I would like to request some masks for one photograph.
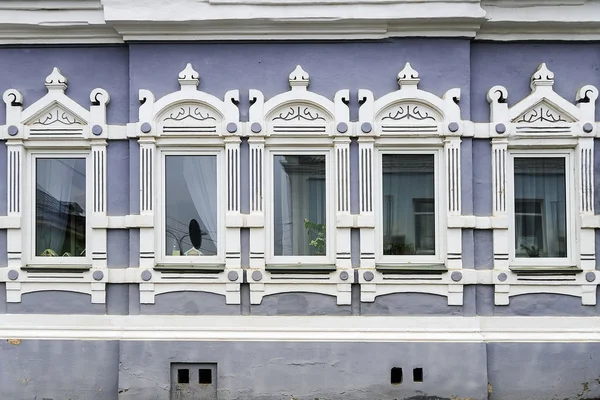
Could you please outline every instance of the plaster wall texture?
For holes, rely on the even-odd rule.
[[[540,400],[557,399],[568,400],[597,398],[600,394],[600,343],[457,343],[453,344],[425,343],[237,342],[46,341],[26,340],[2,340],[0,344],[0,396],[11,400],[50,399],[94,400],[99,399],[128,399],[169,400],[171,363],[217,363],[217,392],[220,400],[247,399],[277,400],[294,398],[300,400],[326,399],[435,400],[458,399],[491,400],[517,399]],[[390,384],[391,369],[395,367],[403,368],[402,384]],[[423,368],[423,382],[413,382],[413,368]]]
[[[35,341],[1,340],[0,348],[0,398],[14,400],[44,399],[49,400],[114,400],[118,398],[119,351],[120,342],[115,341]]]
[[[177,343],[121,341],[121,370],[119,376],[120,400],[138,399],[159,400],[169,399],[169,362],[217,363],[217,393],[220,400],[246,399],[275,400],[295,398],[300,400],[327,399],[362,400],[368,398],[384,400],[418,398],[412,396],[433,396],[428,398],[446,399],[454,396],[479,400],[487,399],[486,352],[484,344],[464,344],[340,343],[248,342],[181,342]],[[403,367],[403,384],[395,385],[390,384],[390,372],[393,367]],[[424,379],[422,383],[412,382],[412,368],[423,368]],[[469,363],[462,362],[468,358]]]
[[[0,78],[0,92],[13,87],[23,92],[25,107],[46,93],[42,83],[53,65],[59,66],[70,81],[67,94],[84,106],[89,107],[89,92],[96,87],[104,88],[112,95],[108,108],[108,123],[119,124],[137,121],[139,89],[150,89],[158,98],[179,88],[176,76],[187,61],[200,72],[200,89],[221,98],[227,90],[239,89],[242,121],[248,116],[248,88],[261,89],[267,98],[288,90],[287,75],[299,62],[311,75],[310,89],[331,99],[337,90],[351,89],[351,120],[358,118],[357,89],[371,89],[377,98],[398,88],[395,74],[409,60],[421,77],[420,88],[440,95],[454,86],[461,89],[461,109],[464,120],[488,121],[490,108],[485,98],[488,88],[500,83],[509,89],[509,103],[513,104],[529,93],[529,77],[540,62],[546,62],[555,73],[555,91],[568,98],[574,98],[576,89],[585,84],[600,86],[600,45],[593,43],[500,43],[472,42],[466,39],[434,39],[412,38],[380,41],[233,43],[135,43],[128,46],[96,46],[0,47]],[[433,295],[408,293],[378,297],[374,303],[360,303],[356,285],[352,306],[336,306],[334,297],[307,293],[295,293],[266,296],[261,305],[249,305],[249,296],[242,295],[242,306],[229,307],[223,297],[206,293],[184,292],[158,296],[155,305],[139,305],[138,285],[109,286],[107,296],[110,306],[91,305],[87,295],[63,292],[43,292],[23,295],[23,303],[7,304],[7,311],[13,313],[124,313],[236,314],[240,311],[262,315],[344,315],[350,313],[373,315],[492,315],[599,315],[598,307],[581,306],[578,298],[555,295],[530,295],[513,297],[509,306],[493,306],[493,287],[465,288],[463,307],[443,305],[445,298]],[[139,214],[139,145],[135,139],[108,142],[108,215]],[[488,140],[464,138],[461,145],[462,214],[490,215],[492,194],[491,147]],[[110,268],[129,268],[138,266],[139,230],[129,229],[108,231],[108,264]],[[492,231],[464,229],[462,247],[464,268],[492,269]],[[358,213],[358,146],[355,140],[351,144],[351,210]],[[6,213],[6,145],[0,144],[0,213]],[[360,232],[354,228],[351,235],[353,267],[359,267]],[[242,168],[241,209],[248,212],[248,170]],[[241,243],[243,268],[248,266],[249,233],[243,229]],[[6,267],[6,231],[0,229],[0,268]],[[600,209],[600,163],[596,163],[596,211]],[[244,139],[241,148],[242,165],[248,158],[248,146]],[[0,106],[0,124],[5,122],[5,110]],[[600,160],[600,143],[596,141],[595,154]],[[242,284],[242,293],[248,293],[247,284]],[[440,54],[452,55],[440,62]]]

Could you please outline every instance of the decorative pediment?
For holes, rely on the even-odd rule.
[[[349,95],[348,90],[342,90],[337,93],[333,102],[322,96],[307,90],[310,81],[309,74],[298,65],[289,76],[290,91],[280,94],[265,102],[263,94],[257,90],[250,90],[250,97],[254,102],[250,109],[251,133],[267,135],[282,133],[317,134],[334,134],[336,124],[344,123],[347,131],[349,120],[349,110],[345,102]]]
[[[393,105],[380,111],[376,118],[376,120],[384,122],[401,121],[410,124],[410,123],[419,124],[429,122],[437,122],[442,120],[441,114],[430,106],[429,105],[416,102],[403,102]]]
[[[205,136],[209,135],[218,136],[233,134],[237,134],[239,117],[239,110],[235,103],[239,102],[239,92],[235,90],[227,92],[223,101],[210,94],[198,90],[200,79],[198,72],[193,69],[192,65],[188,63],[178,76],[180,90],[169,94],[156,101],[152,92],[140,89],[139,96],[141,104],[139,112],[139,130],[144,134],[159,135],[196,135]]]
[[[570,123],[575,122],[575,118],[567,113],[566,111],[560,109],[545,99],[543,99],[512,120],[513,123],[534,124],[538,123],[543,124],[553,124]]]
[[[96,137],[106,137],[107,133],[106,124],[106,105],[110,100],[108,93],[102,89],[94,89],[90,96],[91,106],[89,112],[64,94],[67,88],[67,79],[56,66],[44,82],[48,91],[46,95],[24,110],[22,106],[23,101],[22,96],[16,89],[10,89],[5,92],[3,97],[7,107],[7,121],[9,137],[28,138],[26,137],[78,136],[82,138],[89,138],[92,134]]]
[[[171,133],[196,132],[200,133],[205,132],[209,132],[216,133],[217,127],[223,121],[223,116],[217,111],[201,103],[195,103],[185,102],[187,103],[177,104],[172,107],[165,110],[158,116],[157,121],[163,133]]]
[[[554,92],[554,73],[547,68],[546,64],[542,63],[533,74],[530,81],[531,93],[511,108],[507,104],[508,92],[506,88],[501,86],[495,86],[490,89],[487,96],[491,109],[491,120],[494,135],[529,134],[542,135],[555,134],[567,134],[571,135],[592,134],[595,129],[595,101],[598,96],[598,90],[593,86],[589,85],[582,87],[576,94],[576,105]]]
[[[420,81],[419,73],[408,62],[398,74],[397,79],[400,89],[375,100],[371,91],[363,89],[359,90],[359,97],[362,102],[359,112],[359,119],[363,133],[383,134],[420,135],[427,134],[436,135],[449,133],[454,134],[459,131],[460,115],[460,109],[458,103],[460,96],[460,89],[451,89],[441,98],[431,93],[418,89],[418,85]]]

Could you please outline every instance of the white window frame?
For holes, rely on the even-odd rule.
[[[224,161],[224,149],[212,150],[205,148],[193,148],[175,147],[173,148],[158,148],[160,164],[157,170],[158,181],[157,194],[160,198],[159,207],[157,208],[156,241],[156,255],[157,265],[179,265],[183,266],[204,265],[212,265],[221,264],[225,267],[225,242],[226,238],[225,231],[225,208],[222,201],[217,201],[217,221],[218,225],[217,242],[217,256],[170,256],[165,254],[166,244],[165,230],[166,224],[166,158],[169,156],[215,156],[217,164],[217,191],[219,199],[227,199],[226,186],[223,182],[224,172],[226,168]]]
[[[335,175],[332,171],[333,165],[333,149],[323,149],[297,148],[267,148],[265,152],[266,156],[265,193],[265,207],[268,224],[266,231],[267,248],[266,257],[266,265],[297,265],[299,269],[308,268],[312,266],[335,265],[335,244],[334,246],[336,228],[335,223],[335,215],[336,211],[334,198],[336,193],[333,190],[335,186]],[[273,161],[274,157],[280,155],[324,155],[326,158],[326,172],[325,176],[326,182],[326,256],[274,256],[274,221],[275,217],[273,207],[274,189],[273,185],[274,165]]]
[[[27,180],[25,186],[27,189],[25,196],[28,233],[27,231],[24,236],[32,238],[26,241],[27,255],[26,254],[27,265],[42,266],[67,266],[92,267],[92,256],[90,246],[90,242],[92,235],[91,220],[92,218],[93,198],[92,194],[93,190],[93,174],[90,151],[86,150],[64,150],[58,151],[44,149],[46,150],[26,150],[27,154]],[[36,184],[37,180],[36,161],[39,159],[64,159],[67,158],[73,158],[84,159],[86,163],[86,176],[85,180],[86,198],[86,253],[85,257],[76,256],[64,257],[60,255],[55,257],[49,256],[36,256],[36,200]]]
[[[496,305],[509,305],[511,296],[542,293],[554,293],[580,297],[583,305],[596,305],[596,286],[594,282],[596,266],[595,224],[594,201],[594,140],[597,130],[595,119],[595,102],[598,97],[598,89],[590,85],[583,86],[576,92],[576,104],[554,92],[554,73],[541,63],[530,78],[531,93],[509,108],[507,88],[495,85],[488,92],[487,98],[490,105],[490,122],[486,137],[491,138],[492,156],[493,213],[491,218],[493,234],[494,268],[492,272]],[[538,257],[532,259],[516,256],[515,239],[514,178],[514,158],[519,156],[534,157],[565,157],[568,256],[564,258]]]
[[[509,149],[508,155],[507,174],[507,210],[509,217],[509,237],[511,241],[511,245],[509,248],[509,258],[511,267],[539,266],[558,267],[577,266],[577,218],[574,216],[578,215],[576,195],[574,162],[575,152],[571,149],[548,149],[526,150]],[[567,239],[567,257],[563,258],[553,257],[538,257],[534,258],[516,257],[515,240],[516,230],[515,226],[516,222],[514,188],[514,162],[515,158],[559,158],[565,160],[566,217]]]
[[[375,218],[376,224],[375,228],[376,264],[381,265],[408,264],[441,264],[445,264],[445,233],[446,225],[444,222],[445,196],[441,196],[444,191],[444,168],[445,162],[439,161],[443,156],[443,149],[437,148],[429,148],[425,147],[412,149],[405,147],[390,147],[388,148],[381,148],[376,150],[376,158],[373,172],[374,176],[373,183],[377,201],[375,209]],[[434,171],[435,237],[435,255],[383,255],[383,204],[384,200],[383,191],[383,168],[382,166],[383,156],[388,154],[434,155]]]

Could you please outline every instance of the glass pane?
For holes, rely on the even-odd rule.
[[[514,158],[515,212],[515,248],[517,257],[553,257],[562,258],[567,257],[566,199],[565,158]]]
[[[166,156],[166,183],[165,187],[166,207],[165,251],[167,256],[212,256],[217,255],[218,225],[218,214],[217,157],[213,155],[194,155],[192,156]]]
[[[384,154],[382,158],[383,182],[383,255],[435,255],[435,208],[434,155],[392,154]]]
[[[65,256],[84,257],[86,252],[86,160],[82,158],[37,158],[36,163],[36,256]]]
[[[274,159],[274,256],[293,256],[326,255],[326,159],[324,155],[276,155]]]

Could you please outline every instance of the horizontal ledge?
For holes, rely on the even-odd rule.
[[[83,272],[87,271],[91,269],[91,265],[28,265],[21,267],[21,270],[25,271],[29,271],[58,272]]]
[[[37,340],[126,340],[195,341],[284,341],[307,342],[491,342],[596,342],[600,340],[600,317],[479,317],[441,316],[435,317],[351,316],[279,316],[275,318],[267,316],[209,316],[131,315],[127,316],[109,315],[81,315],[1,314],[0,319],[0,338],[6,339]]]
[[[520,276],[533,276],[531,275],[540,276],[540,275],[547,276],[574,275],[580,273],[584,270],[575,266],[550,267],[548,266],[513,266],[508,268],[516,274]]]
[[[376,264],[376,270],[384,274],[388,273],[409,274],[442,274],[448,271],[448,268],[443,264],[426,264],[422,265],[408,264]]]
[[[292,264],[268,264],[265,266],[265,270],[274,273],[290,273],[299,274],[322,273],[327,273],[332,272],[336,270],[336,266],[333,264],[327,264],[309,265],[305,264],[301,266],[296,265]]]
[[[159,264],[154,267],[154,270],[162,272],[178,272],[187,273],[202,272],[206,273],[215,272],[221,272],[225,270],[225,264],[194,264],[190,265],[172,264]]]

